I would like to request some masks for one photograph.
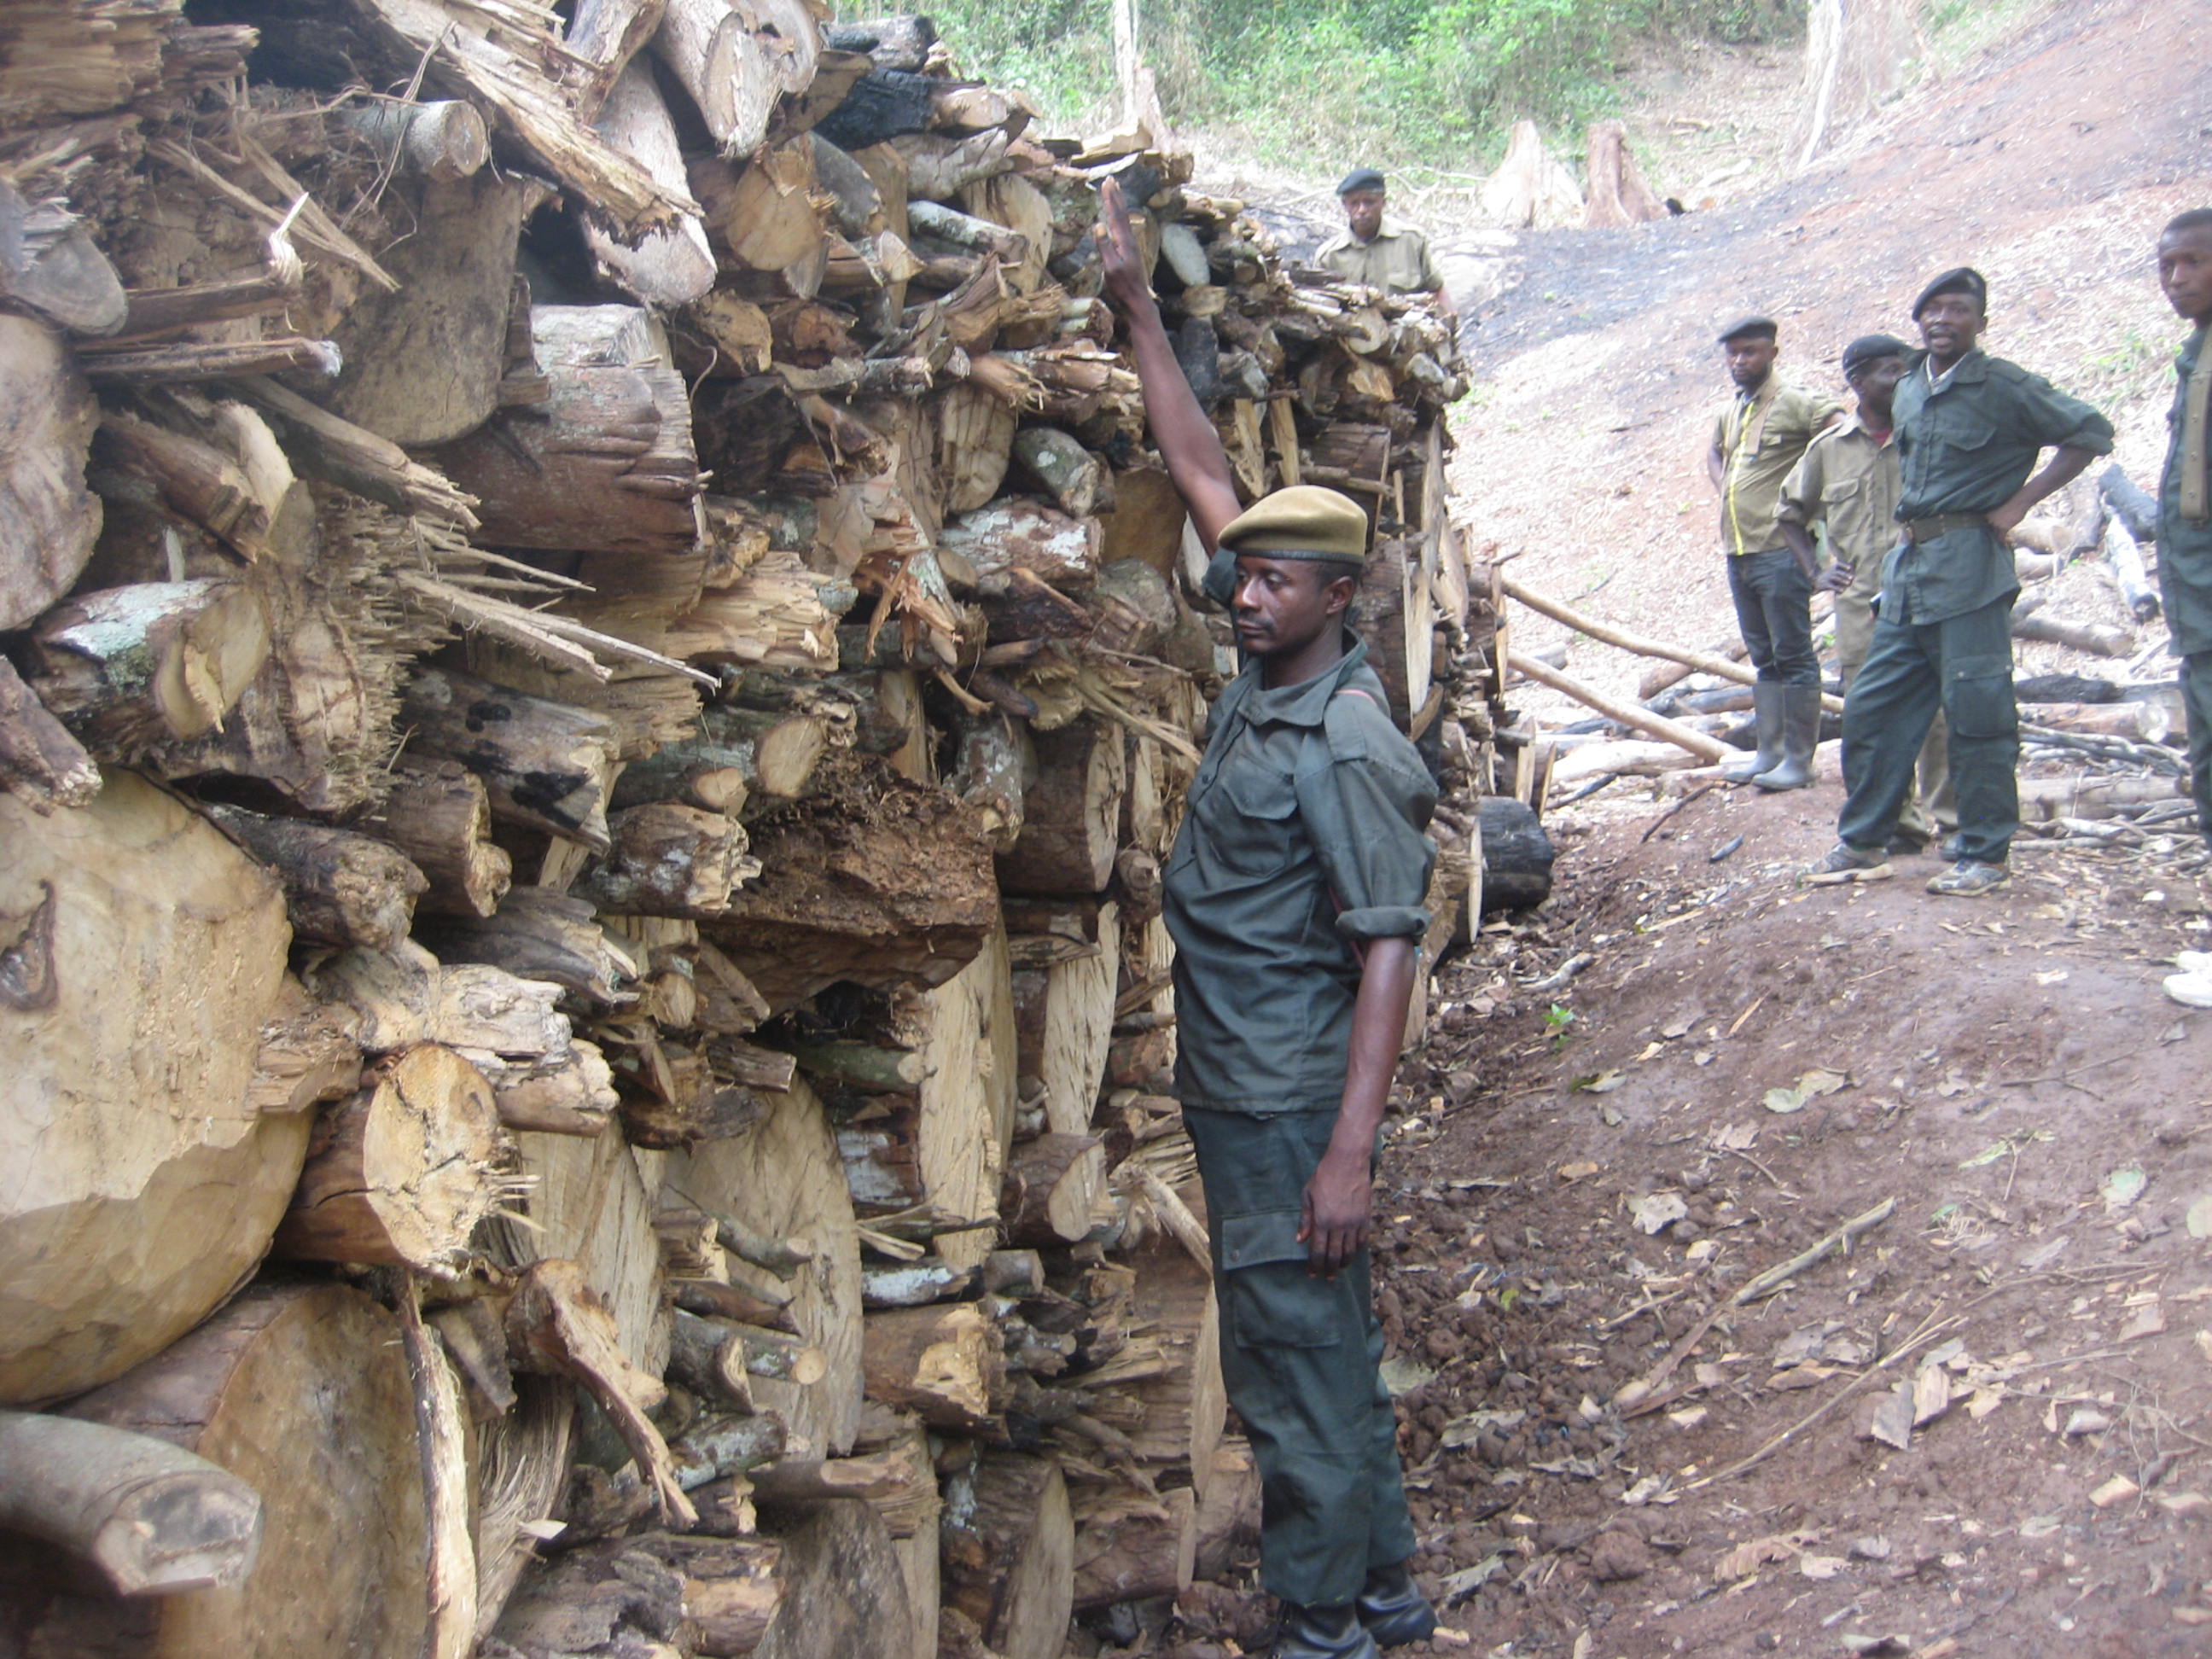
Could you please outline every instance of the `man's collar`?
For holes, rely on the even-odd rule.
[[[1923,356],[1922,366],[1932,387],[1942,382],[1972,383],[1987,380],[1987,354],[1978,345],[1963,356],[1948,370],[1938,372],[1935,368],[1932,355]]]
[[[1262,662],[1255,658],[1243,672],[1253,680],[1243,702],[1246,717],[1252,721],[1318,727],[1325,720],[1328,703],[1352,674],[1366,663],[1368,647],[1347,627],[1344,631],[1345,653],[1333,665],[1295,685],[1269,690],[1261,682]]]
[[[1856,408],[1844,415],[1832,429],[1838,437],[1856,434],[1862,434],[1872,438],[1875,430],[1867,424],[1861,413]],[[1883,429],[1886,434],[1893,435],[1894,417],[1893,413],[1892,428]],[[1889,441],[1887,435],[1883,441]]]

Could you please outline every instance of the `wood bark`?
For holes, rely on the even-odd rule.
[[[1118,904],[1110,900],[1081,910],[1050,915],[1060,927],[1052,936],[1078,947],[1048,964],[1022,968],[1012,976],[1019,1075],[1042,1090],[1046,1121],[1053,1133],[1077,1136],[1087,1132],[1106,1069],[1112,1038],[1121,939]]]
[[[688,388],[672,364],[665,335],[650,312],[623,306],[536,306],[531,311],[535,362],[550,382],[550,398],[542,406],[501,414],[494,426],[434,451],[433,458],[455,484],[477,497],[483,540],[495,545],[626,554],[682,554],[693,552],[702,536],[700,471],[692,437]]]
[[[727,0],[670,0],[653,47],[691,97],[723,155],[739,157],[754,150],[767,135],[770,116],[780,95],[802,91],[811,79],[822,45],[817,15],[799,0],[757,0],[742,7]]]
[[[1092,1228],[1092,1209],[1103,1187],[1106,1156],[1102,1143],[1091,1135],[1048,1134],[1020,1145],[1008,1162],[1000,1202],[1003,1237],[1016,1245],[1065,1243],[1082,1240]]]
[[[1579,222],[1584,212],[1584,198],[1570,170],[1546,148],[1534,121],[1517,120],[1510,128],[1507,153],[1498,169],[1484,183],[1481,196],[1484,215],[1494,222],[1510,228],[1555,228]]]
[[[651,306],[679,306],[703,297],[714,285],[717,265],[701,218],[685,214],[672,228],[647,232],[632,246],[587,222],[585,238],[596,258],[628,291]],[[686,188],[686,173],[675,126],[645,62],[633,60],[615,80],[593,125],[612,147],[634,159],[665,187],[678,192]]]
[[[1023,828],[1012,848],[998,860],[1000,883],[1010,890],[1075,894],[1103,890],[1111,873],[1127,777],[1124,733],[1116,723],[1085,720],[1051,732],[1031,732],[1038,771],[1024,792]]]
[[[973,1304],[953,1304],[872,1313],[866,1317],[863,1366],[867,1398],[911,1412],[939,1429],[971,1434],[990,1431],[994,1425],[994,1397],[1003,1387],[1004,1373],[999,1331],[994,1322]]]
[[[1261,1482],[1249,1446],[1242,1437],[1225,1437],[1215,1450],[1211,1477],[1197,1508],[1194,1576],[1206,1579],[1224,1579],[1236,1564],[1255,1558],[1260,1540]]]
[[[101,506],[84,485],[84,458],[100,416],[89,387],[52,327],[33,318],[0,313],[0,378],[11,390],[0,415],[0,629],[22,629],[70,590],[92,552],[101,526]]]
[[[1096,520],[1076,518],[1028,497],[1006,497],[946,523],[939,544],[965,560],[986,596],[1006,592],[1009,572],[1018,568],[1063,592],[1086,592],[1097,579],[1101,533]]]
[[[256,1287],[165,1352],[70,1407],[70,1416],[93,1425],[155,1436],[224,1470],[260,1497],[265,1547],[238,1585],[191,1594],[124,1599],[76,1593],[59,1573],[9,1585],[9,1612],[29,1650],[104,1659],[190,1659],[212,1653],[417,1653],[428,1626],[424,1492],[411,1389],[398,1326],[388,1313],[358,1291],[333,1284]],[[313,1594],[302,1594],[301,1563],[313,1563]]]
[[[949,1483],[947,1515],[944,1529],[944,1604],[973,1620],[993,1650],[1010,1659],[1056,1659],[1073,1605],[1074,1532],[1065,1480],[1057,1465],[1043,1458],[986,1449],[970,1468]]]
[[[1434,661],[1434,614],[1428,570],[1424,564],[1424,544],[1419,538],[1390,538],[1376,542],[1361,574],[1353,625],[1370,647],[1370,660],[1384,686],[1393,720],[1407,730],[1429,698]]]
[[[659,1243],[653,1225],[666,1154],[629,1146],[618,1133],[594,1137],[526,1133],[516,1134],[519,1176],[529,1183],[521,1202],[528,1225],[501,1218],[490,1223],[494,1256],[503,1266],[520,1269],[548,1258],[580,1263],[583,1279],[610,1309],[623,1354],[638,1370],[656,1376],[665,1368],[670,1340]]]
[[[497,1197],[502,1139],[493,1091],[479,1071],[452,1049],[424,1043],[392,1058],[352,1098],[328,1108],[319,1120],[291,1207],[276,1231],[273,1249],[289,1258],[433,1268],[453,1261]]]
[[[609,818],[611,849],[586,870],[570,890],[605,912],[674,917],[708,918],[726,913],[732,890],[759,872],[758,863],[748,855],[746,834],[732,816],[672,803],[654,803],[615,812]]]
[[[1190,1487],[1175,1487],[1152,1497],[1132,1488],[1119,1488],[1108,1497],[1082,1504],[1078,1510],[1073,1548],[1074,1606],[1085,1608],[1180,1594],[1190,1587],[1194,1575],[1198,1538],[1196,1492]]]
[[[1622,228],[1668,216],[1668,204],[1649,185],[1629,146],[1625,125],[1616,119],[1594,123],[1588,131],[1585,174],[1588,198],[1583,222],[1589,228]]]
[[[906,1582],[886,1524],[870,1504],[858,1499],[834,1499],[814,1506],[775,1540],[783,1548],[782,1591],[775,1618],[754,1650],[758,1659],[834,1659],[847,1654],[908,1655],[918,1645]]]
[[[526,1659],[574,1659],[574,1656],[638,1656],[686,1652],[716,1658],[754,1653],[775,1615],[784,1590],[783,1550],[774,1541],[647,1532],[568,1552],[527,1577],[497,1624],[490,1652],[520,1654]],[[671,1644],[679,1635],[685,1639],[681,1650]]]
[[[784,293],[800,300],[811,299],[820,288],[830,261],[830,234],[817,198],[817,182],[811,145],[802,141],[760,149],[741,169],[711,157],[694,162],[688,177],[704,207],[708,228],[717,245],[743,269],[775,276]]]
[[[372,950],[390,949],[408,935],[417,899],[428,888],[427,878],[402,853],[379,839],[303,820],[271,817],[230,806],[211,805],[203,810],[250,854],[276,874],[284,890],[295,939],[342,947],[357,945]]]
[[[383,256],[400,286],[395,293],[369,293],[350,307],[333,336],[345,360],[325,398],[331,412],[374,434],[406,446],[436,445],[459,439],[480,426],[499,409],[507,368],[509,313],[521,224],[531,191],[517,180],[484,173],[448,182],[431,180],[421,185],[413,231]]]
[[[1006,933],[995,921],[973,961],[945,984],[928,990],[895,993],[900,1025],[916,1047],[926,1073],[918,1090],[920,1173],[933,1209],[948,1230],[937,1235],[936,1248],[946,1263],[963,1270],[979,1267],[994,1245],[1000,1182],[1013,1132],[1018,1069],[1017,1027]]]
[[[1135,1256],[1134,1316],[1152,1327],[1164,1359],[1158,1374],[1127,1385],[1142,1406],[1142,1419],[1128,1431],[1135,1455],[1151,1464],[1191,1469],[1193,1480],[1202,1487],[1211,1475],[1213,1452],[1224,1431],[1227,1399],[1221,1370],[1218,1315],[1212,1273],[1181,1245],[1162,1241]]]
[[[428,881],[418,906],[427,911],[489,916],[512,884],[512,858],[492,842],[489,795],[484,781],[454,760],[403,757],[393,769],[392,787],[374,825],[377,835],[404,854]]]
[[[82,744],[49,713],[20,677],[12,662],[0,657],[0,785],[36,811],[45,812],[57,806],[80,807],[88,805],[101,787],[98,767]]]
[[[1482,914],[1529,908],[1542,902],[1550,896],[1554,849],[1534,811],[1528,804],[1507,796],[1484,796],[1478,801],[1481,885],[1477,906]]]
[[[426,917],[420,927],[421,937],[447,961],[488,964],[524,979],[551,981],[590,1003],[613,1008],[635,1000],[637,994],[630,983],[638,976],[638,960],[603,927],[589,902],[543,887],[513,889],[491,917]]]
[[[97,752],[128,758],[161,743],[198,738],[222,725],[270,657],[272,628],[267,606],[254,586],[223,577],[146,583],[77,595],[58,605],[41,618],[27,653],[30,682],[46,708]]]
[[[0,797],[0,840],[10,851],[0,877],[0,1010],[10,1024],[11,1112],[0,1115],[0,1152],[15,1176],[0,1208],[0,1403],[27,1405],[84,1391],[160,1350],[206,1316],[259,1258],[295,1181],[307,1138],[307,1100],[255,1097],[262,1027],[286,1012],[284,901],[276,882],[190,809],[132,776],[117,774],[88,807],[40,817],[15,797]],[[144,1239],[191,1238],[191,1250],[146,1251]]]
[[[65,1417],[0,1412],[0,1528],[52,1544],[95,1568],[116,1595],[143,1596],[238,1585],[253,1565],[260,1540],[261,1504],[252,1490],[235,1476],[163,1439]]]
[[[609,787],[617,763],[617,732],[611,721],[591,712],[500,687],[456,671],[419,666],[403,696],[403,717],[410,732],[410,750],[456,761],[484,780],[492,814],[603,851],[610,845],[605,814]]]

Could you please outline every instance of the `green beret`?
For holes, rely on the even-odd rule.
[[[1274,491],[1234,520],[1222,531],[1219,544],[1235,553],[1364,563],[1370,531],[1365,512],[1346,495],[1320,486],[1295,485]]]

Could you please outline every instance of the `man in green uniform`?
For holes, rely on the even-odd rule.
[[[2169,444],[2159,493],[2159,574],[2172,651],[2180,657],[2192,787],[2200,830],[2212,841],[2212,353],[2206,350],[2208,331],[2212,331],[2212,208],[2185,212],[2166,224],[2156,249],[2161,289],[2175,312],[2195,326],[2176,361],[2177,384],[2169,416]],[[2166,994],[2190,1006],[2212,1007],[2212,961],[2184,953],[2183,971],[2165,980]]]
[[[1801,561],[1817,557],[1809,526],[1824,523],[1833,563],[1817,585],[1836,594],[1834,616],[1837,650],[1846,691],[1863,664],[1871,642],[1883,557],[1895,540],[1894,514],[1902,483],[1893,436],[1893,393],[1908,370],[1911,348],[1889,334],[1875,334],[1853,340],[1843,351],[1842,370],[1856,398],[1856,412],[1818,435],[1784,486],[1778,518],[1782,533]],[[1917,853],[1957,826],[1948,782],[1943,720],[1939,712],[1918,760],[1918,795],[1906,799],[1891,851]]]
[[[1821,711],[1819,662],[1811,636],[1810,602],[1818,568],[1814,556],[1795,550],[1777,521],[1782,486],[1815,436],[1840,413],[1838,401],[1787,385],[1774,371],[1778,352],[1778,326],[1766,317],[1749,317],[1733,325],[1718,337],[1736,395],[1716,419],[1707,459],[1709,475],[1721,499],[1720,530],[1740,630],[1757,676],[1753,687],[1757,748],[1754,757],[1723,769],[1724,780],[1776,791],[1809,785]]]
[[[1918,296],[1912,311],[1926,349],[1893,397],[1903,483],[1897,515],[1903,538],[1887,557],[1869,653],[1846,699],[1843,754],[1847,792],[1837,847],[1808,874],[1849,878],[1881,866],[1911,783],[1915,761],[1939,707],[1948,720],[1950,764],[1959,816],[1956,863],[1928,882],[1929,892],[1973,897],[2005,882],[2010,841],[2018,827],[2016,706],[2013,696],[2009,611],[2019,586],[2005,533],[2113,445],[2112,427],[2102,414],[2015,365],[1981,352],[1977,343],[1986,325],[1987,283],[1978,271],[1961,267],[1938,276]],[[2039,473],[2034,464],[2045,447],[2058,452]]]
[[[1306,485],[1279,490],[1244,512],[1218,437],[1176,365],[1116,185],[1103,189],[1104,279],[1137,363],[1150,427],[1211,560],[1203,586],[1231,611],[1247,665],[1222,693],[1164,879],[1179,1027],[1178,1085],[1206,1198],[1220,1313],[1223,1379],[1251,1440],[1262,1482],[1262,1582],[1284,1604],[1275,1659],[1374,1659],[1377,1648],[1427,1639],[1436,1621],[1407,1570],[1415,1546],[1396,1452],[1395,1409],[1378,1373],[1383,1343],[1370,1304],[1368,1251],[1373,1154],[1406,1019],[1434,848],[1425,835],[1435,788],[1415,750],[1389,721],[1382,687],[1344,623],[1370,536],[1364,509],[1338,493]]]
[[[1348,174],[1339,185],[1339,198],[1346,215],[1346,228],[1323,243],[1316,256],[1316,263],[1346,281],[1401,294],[1420,293],[1431,295],[1444,316],[1455,315],[1422,232],[1385,215],[1386,189],[1382,173],[1363,167]]]

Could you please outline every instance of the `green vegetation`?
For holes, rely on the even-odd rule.
[[[1240,132],[1263,159],[1310,167],[1317,158],[1356,155],[1383,166],[1478,167],[1495,159],[1511,120],[1528,116],[1553,125],[1577,123],[1613,108],[1624,61],[1650,41],[1696,38],[1737,44],[1793,37],[1802,33],[1806,0],[1139,0],[1144,58],[1158,74],[1164,107],[1175,124]],[[1075,126],[1109,120],[1115,112],[1109,0],[949,0],[929,9],[966,70],[1023,88],[1055,124]]]

